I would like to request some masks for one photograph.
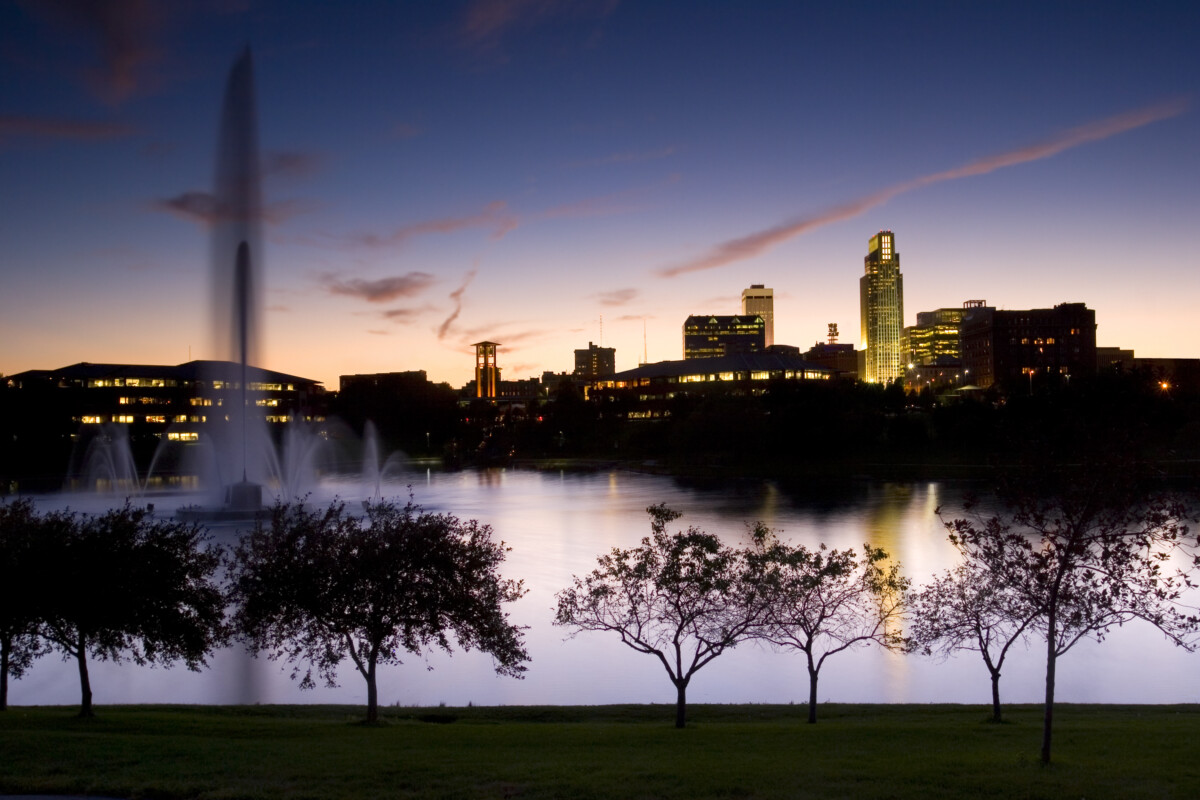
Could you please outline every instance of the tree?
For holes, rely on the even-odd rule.
[[[1169,498],[1148,496],[1130,476],[1128,464],[1092,462],[1086,470],[1065,468],[1038,470],[1038,488],[1024,481],[1008,483],[1002,493],[1005,511],[985,519],[957,519],[949,523],[951,538],[972,568],[984,572],[988,580],[1020,596],[1021,603],[1037,610],[1036,624],[1046,646],[1045,694],[1041,761],[1050,762],[1057,660],[1086,637],[1101,641],[1112,628],[1136,619],[1151,623],[1175,644],[1192,650],[1200,618],[1179,603],[1184,591],[1191,586],[1186,574],[1171,565],[1172,555],[1185,543],[1187,508]]]
[[[501,605],[519,599],[525,592],[521,581],[503,579],[498,572],[509,548],[492,540],[492,529],[473,520],[462,522],[450,515],[427,513],[410,500],[404,507],[386,502],[368,505],[365,521],[347,514],[344,505],[336,500],[323,510],[310,510],[299,504],[274,506],[269,525],[257,524],[236,548],[231,583],[236,628],[252,647],[293,664],[293,679],[303,674],[301,688],[312,688],[315,674],[335,687],[337,667],[348,657],[367,684],[367,723],[378,722],[377,670],[380,664],[401,664],[404,652],[418,655],[430,648],[452,651],[450,636],[465,650],[478,649],[492,655],[497,673],[522,678],[529,656],[524,647],[522,629],[510,623]]]
[[[0,506],[0,711],[8,708],[8,677],[20,678],[42,652],[43,646],[37,634],[38,611],[35,597],[34,568],[33,556],[40,520],[30,499],[19,499]]]
[[[118,662],[127,657],[139,665],[184,662],[190,670],[200,670],[210,652],[225,641],[223,592],[213,579],[224,558],[220,549],[209,544],[207,536],[197,525],[153,519],[148,511],[126,505],[95,516],[77,516],[64,511],[44,516],[37,549],[37,573],[42,589],[38,602],[41,609],[39,635],[77,662],[81,691],[80,716],[93,717],[92,692],[88,670],[88,657]]]
[[[1002,580],[997,580],[977,564],[966,561],[909,597],[910,628],[905,641],[906,650],[944,658],[958,651],[975,651],[980,653],[990,675],[994,723],[1002,721],[999,687],[1002,666],[1011,647],[1025,637],[1041,610]]]
[[[750,556],[753,571],[766,596],[764,613],[754,626],[754,636],[777,647],[798,649],[806,655],[809,683],[809,723],[815,723],[819,672],[828,658],[848,649],[875,644],[897,651],[904,645],[900,627],[909,580],[901,576],[899,564],[884,565],[889,555],[883,550],[864,543],[861,563],[853,549],[828,550],[823,543],[815,550],[782,542],[773,531],[759,524],[753,530],[754,549]]]
[[[649,507],[652,535],[643,538],[639,547],[625,550],[617,548],[598,558],[599,567],[583,578],[573,577],[573,585],[557,593],[555,624],[579,631],[601,631],[617,633],[622,643],[640,653],[656,656],[677,690],[675,727],[684,728],[686,715],[686,688],[695,673],[745,637],[755,615],[754,588],[746,573],[743,555],[721,544],[718,538],[695,528],[669,535],[665,526],[682,515],[661,504]]]

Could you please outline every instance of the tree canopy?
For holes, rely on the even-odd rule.
[[[304,689],[315,685],[314,674],[333,687],[339,665],[348,658],[367,683],[367,722],[378,721],[377,669],[380,664],[401,664],[404,654],[420,655],[430,649],[452,650],[452,638],[462,649],[489,652],[499,674],[522,678],[528,659],[521,629],[510,622],[502,606],[524,595],[522,581],[504,579],[499,571],[508,549],[492,539],[492,529],[473,520],[463,522],[451,515],[427,513],[410,501],[404,506],[386,502],[367,505],[365,520],[348,514],[343,503],[335,501],[323,509],[310,509],[301,504],[276,505],[267,524],[258,523],[236,548],[231,579],[231,596],[238,606],[234,622],[241,636],[256,649],[290,662]]]
[[[1036,487],[1024,480],[1010,482],[1001,496],[1006,509],[987,518],[961,518],[949,522],[950,536],[972,570],[981,570],[989,583],[1017,596],[1020,608],[1030,607],[1037,613],[1035,624],[1046,649],[1046,663],[1042,761],[1050,761],[1057,659],[1087,637],[1102,641],[1112,628],[1137,619],[1151,624],[1177,645],[1193,649],[1200,617],[1180,602],[1190,582],[1182,567],[1195,564],[1173,564],[1172,558],[1186,542],[1188,508],[1169,497],[1147,493],[1122,462],[1093,462],[1085,468],[1040,469]]]
[[[213,578],[223,561],[220,549],[210,544],[206,533],[194,524],[154,519],[147,510],[126,505],[97,515],[75,515],[68,512],[54,512],[41,517],[34,557],[40,636],[77,663],[81,688],[81,716],[93,715],[88,657],[117,661],[128,658],[139,664],[169,664],[181,660],[193,671],[205,665],[208,654],[225,640],[223,593]]]
[[[1012,647],[1024,639],[1040,612],[1040,607],[1030,602],[1029,598],[1009,584],[1006,576],[993,575],[977,563],[967,561],[944,573],[909,597],[909,627],[905,642],[906,650],[944,658],[960,651],[974,651],[980,653],[991,678],[993,721],[1002,721],[999,683],[1004,662]]]
[[[901,576],[899,563],[887,564],[887,552],[864,543],[861,561],[853,549],[828,550],[823,543],[815,550],[781,541],[771,530],[759,524],[754,530],[754,551],[750,556],[752,571],[766,599],[761,615],[754,626],[754,635],[776,647],[799,650],[805,654],[809,679],[809,723],[816,723],[817,688],[820,670],[828,658],[849,649],[875,644],[894,650],[902,649],[903,641],[900,628],[909,581]]]
[[[676,728],[686,726],[686,688],[695,673],[745,637],[755,617],[754,583],[746,579],[744,555],[722,544],[717,537],[695,528],[672,534],[667,532],[667,525],[681,514],[661,504],[648,507],[652,532],[636,548],[618,549],[597,558],[599,566],[585,577],[574,577],[572,585],[558,593],[555,624],[579,631],[605,631],[617,634],[625,645],[640,653],[656,656],[676,688]]]
[[[10,677],[20,678],[42,651],[42,643],[36,634],[38,615],[35,593],[37,588],[34,557],[40,519],[34,509],[32,501],[24,498],[0,505],[0,711],[8,708],[8,681]]]

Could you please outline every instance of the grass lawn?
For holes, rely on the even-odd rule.
[[[989,708],[965,706],[891,705],[822,705],[818,725],[806,725],[804,706],[700,705],[689,707],[689,728],[673,729],[673,705],[576,707],[381,708],[385,724],[372,728],[358,724],[364,709],[346,706],[100,706],[94,719],[78,719],[72,707],[14,707],[0,714],[0,793],[84,793],[133,798],[374,798],[378,797],[647,798],[930,798],[1194,798],[1200,796],[1200,761],[1194,747],[1200,732],[1200,706],[1057,706],[1053,765],[1040,765],[1040,706],[1011,706],[1006,724],[987,723]]]

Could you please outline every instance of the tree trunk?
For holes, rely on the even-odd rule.
[[[674,682],[677,689],[677,698],[675,728],[680,729],[685,728],[686,712],[686,690],[688,681],[685,678]]]
[[[371,725],[377,724],[378,720],[378,704],[376,670],[376,659],[373,655],[369,660],[366,678],[367,684],[367,723]]]
[[[7,710],[8,704],[8,682],[11,641],[9,637],[3,637],[0,641],[0,711]]]
[[[1041,754],[1041,760],[1044,765],[1051,762],[1051,743],[1054,701],[1056,658],[1056,609],[1052,606],[1049,615],[1047,634],[1047,652],[1043,738]]]
[[[809,690],[809,704],[808,723],[813,724],[817,723],[817,703],[818,671],[810,665],[809,670],[810,683]]]
[[[82,631],[78,638],[77,662],[81,689],[81,707],[79,717],[93,717],[92,694],[88,672],[87,662],[86,639]]]
[[[992,701],[993,709],[993,722],[998,723],[1002,722],[999,688],[1000,672],[997,670],[992,670],[991,675]]]

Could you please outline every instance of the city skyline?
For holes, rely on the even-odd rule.
[[[1099,343],[1162,357],[1200,356],[1200,329],[1191,318],[1191,301],[1200,295],[1200,256],[1185,244],[1200,211],[1196,56],[1200,11],[1187,4],[1005,4],[886,3],[720,5],[537,2],[364,5],[341,12],[254,1],[238,12],[202,4],[173,12],[130,0],[84,15],[72,5],[0,4],[5,80],[0,89],[0,170],[6,189],[0,213],[0,374],[77,363],[175,363],[217,357],[208,298],[209,231],[219,98],[230,63],[247,42],[254,48],[265,195],[265,291],[260,366],[336,385],[338,375],[417,370],[458,387],[472,379],[474,341],[498,341],[505,379],[571,370],[573,351],[590,342],[616,349],[616,369],[679,357],[679,325],[690,314],[735,314],[747,285],[773,287],[775,341],[808,349],[834,321],[853,343],[863,242],[879,230],[894,230],[905,246],[906,317],[978,298],[1001,310],[1081,302],[1096,310]]]

